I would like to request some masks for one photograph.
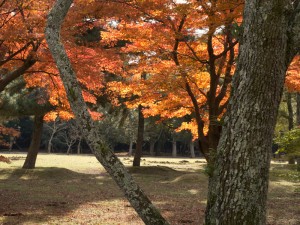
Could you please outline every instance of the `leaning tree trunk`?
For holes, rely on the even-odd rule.
[[[139,118],[138,116],[138,128],[137,137],[136,148],[133,162],[133,166],[140,166],[141,157],[142,155],[142,150],[144,138],[144,117],[142,111],[142,107],[140,104],[138,107]]]
[[[36,160],[38,153],[40,145],[42,135],[43,125],[43,121],[44,115],[35,115],[34,118],[34,125],[33,132],[30,145],[28,151],[26,159],[23,166],[23,169],[34,169],[35,167]]]
[[[270,0],[266,1],[256,0],[246,0],[244,12],[243,31],[240,43],[240,49],[237,67],[233,80],[233,86],[231,98],[225,119],[221,137],[217,150],[214,167],[209,182],[209,189],[206,216],[206,225],[218,224],[227,225],[266,225],[266,204],[268,188],[269,167],[273,133],[280,101],[283,89],[285,75],[288,65],[294,56],[299,50],[299,38],[300,34],[299,11],[293,9],[292,1],[286,0]],[[300,1],[294,1],[295,5]]]
[[[51,52],[58,68],[73,112],[80,130],[95,156],[115,181],[123,192],[133,207],[142,219],[147,225],[158,224],[168,224],[166,221],[133,179],[124,166],[104,141],[98,131],[95,123],[92,119],[88,111],[86,104],[83,99],[81,89],[76,78],[76,75],[72,68],[70,61],[62,44],[60,41],[60,27],[73,1],[74,0],[58,0],[48,15],[48,19],[46,29],[46,39]]]

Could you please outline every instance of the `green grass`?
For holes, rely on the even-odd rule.
[[[0,224],[28,224],[96,224],[111,225],[115,224],[130,225],[136,225],[143,224],[122,193],[93,156],[88,156],[45,154],[38,155],[37,168],[33,170],[26,170],[20,169],[24,161],[24,154],[11,155],[7,154],[8,157],[14,157],[11,164],[0,164]],[[179,225],[186,224],[198,225],[202,224],[206,202],[207,186],[207,177],[203,171],[204,162],[198,159],[146,158],[142,161],[142,168],[131,168],[132,158],[121,157],[121,159],[135,179],[171,224]],[[273,164],[270,176],[271,177],[268,207],[269,205],[268,222],[273,225],[299,224],[300,187],[299,182],[299,172],[287,165]]]

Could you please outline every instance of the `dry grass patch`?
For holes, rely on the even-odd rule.
[[[31,224],[96,224],[111,225],[115,224],[130,225],[136,225],[143,224],[122,193],[93,156],[82,155],[82,156],[73,155],[39,154],[37,161],[37,168],[33,170],[26,170],[20,169],[25,159],[25,154],[3,154],[11,160],[11,164],[0,164],[0,224]],[[130,168],[133,159],[125,156],[120,158],[128,169],[150,198],[158,207],[171,224],[179,225],[186,224],[197,225],[202,224],[206,202],[207,184],[207,177],[203,172],[204,161],[199,159],[167,158],[143,158],[141,168]],[[275,165],[271,172],[271,177],[268,220],[269,224],[280,225],[289,224],[293,225],[300,224],[299,217],[299,181],[291,176],[283,176],[282,171],[286,170],[298,176],[300,173],[289,168],[280,168]]]

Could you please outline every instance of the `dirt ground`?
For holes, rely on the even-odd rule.
[[[35,170],[26,170],[20,169],[26,157],[25,153],[14,153],[8,154],[0,153],[12,160],[11,164],[0,163],[0,224],[12,225],[17,224],[31,225],[40,224],[64,224],[131,225],[138,225],[143,223],[115,184],[102,167],[92,155],[39,154]],[[138,169],[130,167],[133,158],[124,156],[119,157],[149,197],[172,225],[181,225],[185,224],[196,225],[203,224],[206,201],[207,187],[207,177],[204,172],[205,161],[201,159],[179,158],[165,158],[146,157],[142,159],[142,167]],[[268,225],[300,225],[300,173],[292,166],[281,163],[272,163],[268,205]]]

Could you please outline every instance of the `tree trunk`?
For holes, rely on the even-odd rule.
[[[98,160],[112,177],[124,193],[128,200],[144,222],[146,225],[163,225],[168,223],[161,215],[159,211],[155,207],[137,184],[117,157],[113,153],[106,143],[102,140],[97,128],[88,111],[87,106],[83,99],[81,89],[76,78],[76,75],[72,68],[70,61],[62,44],[60,41],[60,27],[73,1],[71,0],[58,0],[48,15],[48,19],[45,34],[46,32],[46,39],[50,50],[58,68],[67,94],[70,105],[82,134],[90,147],[95,156]]]
[[[52,137],[50,137],[50,139],[48,143],[47,150],[47,151],[50,155],[52,148]]]
[[[172,143],[172,157],[176,157],[177,155],[177,144],[176,140],[173,140]]]
[[[294,156],[290,156],[289,158],[288,156],[288,164],[294,165],[296,163],[295,158]]]
[[[282,94],[285,76],[288,65],[294,56],[299,50],[299,33],[300,27],[299,14],[294,16],[290,0],[274,0],[270,1],[248,0],[245,4],[242,36],[240,42],[239,57],[236,71],[233,80],[232,94],[225,119],[221,137],[216,153],[214,166],[210,172],[208,195],[205,224],[210,225],[220,224],[225,225],[266,225],[266,204],[268,187],[270,152],[275,124],[279,105]],[[293,43],[298,49],[293,49]]]
[[[81,152],[81,142],[82,138],[80,136],[79,141],[77,147],[77,154],[80,154]]]
[[[52,149],[52,142],[54,135],[56,131],[56,121],[54,121],[52,132],[48,142],[47,151],[49,154],[51,153]]]
[[[292,98],[291,93],[287,92],[286,93],[287,106],[288,110],[288,129],[291,130],[293,129],[293,113],[292,102]]]
[[[195,158],[195,153],[194,142],[192,139],[190,142],[190,154],[191,158]]]
[[[154,155],[155,141],[151,140],[150,143],[150,155],[153,156],[154,156]]]
[[[9,152],[11,152],[15,141],[15,137],[11,136],[10,137],[9,148]]]
[[[132,156],[133,150],[133,141],[130,141],[129,148],[128,156]]]
[[[296,93],[296,101],[297,105],[296,112],[296,121],[298,127],[300,124],[300,93]]]
[[[38,115],[34,116],[34,127],[31,142],[29,147],[27,156],[23,166],[23,169],[34,169],[35,167],[36,160],[40,145],[42,135],[43,125],[43,119],[44,115]]]
[[[70,153],[72,145],[68,145],[67,154],[68,156]]]
[[[139,105],[138,110],[139,115],[138,122],[138,132],[137,137],[136,148],[133,162],[133,166],[140,166],[141,157],[142,155],[142,151],[144,135],[144,117],[142,111],[142,107],[143,106]]]

